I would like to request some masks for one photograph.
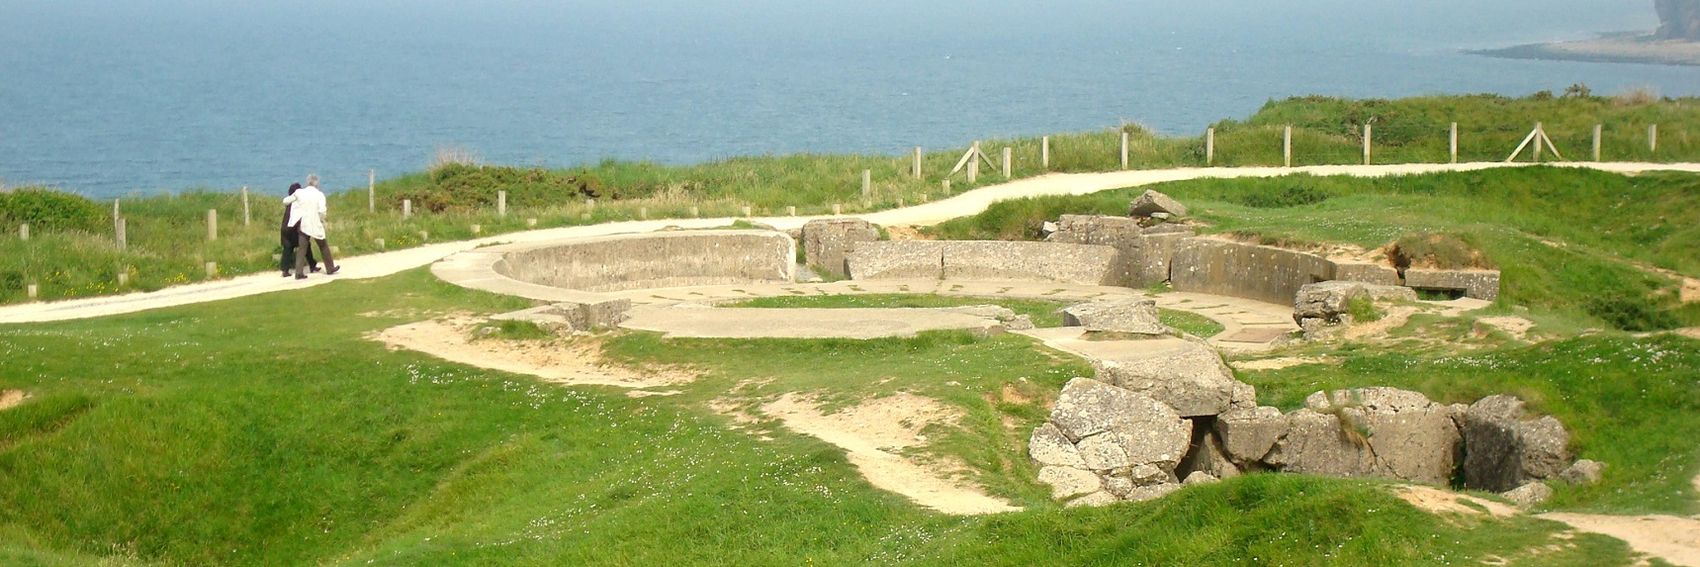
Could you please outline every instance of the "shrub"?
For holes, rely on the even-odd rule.
[[[1325,190],[1309,185],[1289,185],[1275,193],[1249,191],[1238,194],[1235,200],[1245,205],[1256,208],[1284,208],[1315,204],[1325,201],[1332,196]]]
[[[1652,299],[1629,296],[1616,295],[1595,297],[1586,303],[1585,310],[1590,314],[1603,320],[1622,330],[1634,332],[1643,332],[1673,329],[1683,325],[1674,312],[1657,305]]]
[[[1458,236],[1447,234],[1427,234],[1425,235],[1410,235],[1398,239],[1388,251],[1389,260],[1401,271],[1411,267],[1443,269],[1491,268],[1492,264],[1475,248]]]
[[[1370,322],[1379,320],[1384,316],[1376,306],[1373,300],[1364,296],[1358,296],[1350,299],[1346,306],[1348,313],[1355,322]]]
[[[26,222],[34,229],[76,230],[93,231],[104,223],[105,215],[103,208],[81,196],[44,188],[26,188],[0,193],[0,224],[10,229]]]

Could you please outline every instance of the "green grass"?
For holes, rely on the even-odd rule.
[[[1308,365],[1280,370],[1241,373],[1240,378],[1256,386],[1262,403],[1290,409],[1302,406],[1305,397],[1318,390],[1368,386],[1391,386],[1419,391],[1442,403],[1469,403],[1489,395],[1509,392],[1529,402],[1531,411],[1556,416],[1566,425],[1579,456],[1608,463],[1607,474],[1598,486],[1574,487],[1555,482],[1556,494],[1548,507],[1626,513],[1673,513],[1687,516],[1700,510],[1691,481],[1700,471],[1700,448],[1691,441],[1700,424],[1700,341],[1669,336],[1647,337],[1595,336],[1468,354],[1390,352],[1376,347],[1349,347],[1331,354],[1345,360],[1339,365]]]
[[[1638,264],[1666,269],[1693,277],[1700,276],[1700,176],[1674,173],[1651,173],[1633,177],[1567,168],[1533,168],[1366,179],[1299,175],[1265,179],[1195,180],[1076,196],[1035,198],[996,203],[983,214],[949,221],[933,229],[934,235],[956,239],[1031,237],[1027,229],[1061,214],[1125,214],[1126,203],[1144,189],[1157,189],[1185,202],[1194,216],[1211,224],[1208,232],[1231,233],[1280,244],[1345,243],[1372,249],[1414,235],[1442,234],[1472,247],[1502,271],[1500,304],[1560,314],[1584,325],[1642,331],[1700,324],[1700,306],[1677,304],[1675,281],[1649,273]],[[1266,195],[1285,193],[1326,196],[1303,204],[1268,206]]]
[[[444,285],[421,269],[383,278],[95,320],[0,327],[0,387],[29,390],[36,397],[0,418],[0,560],[9,565],[136,564],[524,565],[607,564],[1146,564],[1250,562],[1264,564],[1412,565],[1472,561],[1491,553],[1510,557],[1547,543],[1559,526],[1532,519],[1454,521],[1423,514],[1393,499],[1375,482],[1259,474],[1185,491],[1159,502],[1086,510],[1060,509],[1034,484],[1020,443],[1062,381],[1089,370],[1078,362],[1054,358],[1018,336],[978,338],[955,332],[879,341],[671,341],[647,334],[617,335],[607,347],[616,359],[689,364],[704,376],[674,396],[631,399],[615,388],[554,386],[526,377],[469,368],[362,340],[369,331],[448,312],[492,313],[523,307],[523,302]],[[961,458],[990,489],[1031,507],[1025,512],[987,517],[943,517],[866,484],[837,448],[765,423],[743,432],[703,403],[728,394],[758,399],[782,391],[812,392],[832,404],[899,390],[934,396],[965,414],[956,427],[936,430],[927,452]],[[1626,547],[1585,535],[1579,548],[1541,558],[1574,564],[1626,564]],[[1624,433],[1607,421],[1599,438]]]
[[[1159,309],[1159,319],[1163,324],[1180,331],[1203,338],[1213,337],[1226,329],[1221,323],[1202,315],[1185,311],[1166,309]]]
[[[473,339],[520,340],[540,340],[554,338],[555,334],[535,323],[529,321],[507,320],[499,320],[484,323],[474,327],[472,333]]]
[[[798,155],[738,157],[684,166],[612,160],[563,169],[524,167],[458,167],[406,174],[377,182],[377,212],[367,212],[366,186],[353,186],[330,196],[330,240],[345,256],[379,251],[378,238],[391,250],[472,237],[474,223],[487,235],[525,230],[533,217],[542,228],[648,218],[690,218],[693,206],[701,216],[733,217],[749,205],[756,215],[783,215],[793,205],[801,215],[828,214],[837,203],[848,213],[860,213],[949,196],[939,183],[967,145],[924,153],[923,180],[909,177],[909,155]],[[1217,122],[1217,165],[1279,165],[1281,126],[1294,125],[1296,163],[1359,163],[1361,123],[1374,121],[1377,163],[1445,161],[1446,126],[1460,122],[1463,160],[1502,160],[1538,120],[1572,159],[1584,159],[1594,123],[1606,123],[1605,160],[1700,162],[1700,103],[1690,98],[1627,106],[1606,98],[1510,98],[1480,95],[1361,100],[1309,97],[1272,101],[1248,119]],[[242,202],[234,187],[159,196],[129,196],[122,199],[130,249],[115,251],[110,219],[91,224],[61,222],[73,209],[40,210],[34,202],[17,205],[29,211],[0,210],[0,304],[26,302],[25,285],[37,283],[42,300],[108,295],[273,269],[282,188],[254,188],[250,203],[253,225],[242,225]],[[1129,133],[1129,163],[1134,169],[1204,166],[1203,136],[1161,137],[1134,124],[1118,128],[1051,136],[1051,167],[1041,167],[1039,137],[982,141],[988,155],[1000,156],[1003,146],[1013,150],[1012,178],[1024,178],[1048,172],[1092,172],[1119,169],[1120,132]],[[959,172],[952,179],[951,194],[1004,180],[1001,173],[985,167],[974,185]],[[30,243],[17,241],[17,224],[45,214]],[[207,243],[205,221],[207,209],[218,210],[219,240]],[[1643,136],[1649,123],[1660,124],[1659,151],[1648,151]],[[510,215],[497,217],[493,205],[497,191],[508,191]],[[871,193],[864,199],[859,182],[863,169],[872,173]],[[414,217],[400,218],[402,198],[414,198]],[[601,196],[593,207],[579,189],[588,185]],[[1001,235],[1015,238],[1037,233],[1034,227]],[[206,275],[206,262],[218,263],[216,275]],[[118,273],[128,273],[128,284],[118,284]],[[111,203],[94,205],[105,212]]]

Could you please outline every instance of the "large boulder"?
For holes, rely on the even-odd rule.
[[[1250,409],[1233,409],[1218,416],[1215,425],[1215,433],[1221,438],[1223,451],[1228,458],[1241,467],[1263,461],[1277,442],[1287,433],[1288,425],[1287,417],[1274,407],[1263,406]]]
[[[1160,352],[1132,358],[1095,360],[1093,364],[1099,380],[1118,387],[1146,394],[1167,404],[1184,417],[1219,415],[1231,407],[1237,395],[1244,396],[1248,390],[1237,381],[1218,353],[1205,344],[1189,341],[1173,340],[1173,347]]]
[[[1152,190],[1146,190],[1138,197],[1133,200],[1130,204],[1129,216],[1136,217],[1151,217],[1157,213],[1164,213],[1175,217],[1186,216],[1187,210],[1185,206],[1165,194]]]
[[[1085,463],[1077,448],[1054,424],[1045,423],[1034,431],[1029,440],[1029,454],[1036,461],[1044,465],[1048,465],[1079,468],[1085,468]]]
[[[1078,496],[1100,491],[1102,487],[1100,478],[1092,472],[1075,468],[1055,466],[1046,466],[1041,469],[1038,476],[1038,480],[1052,487],[1052,498],[1064,500]]]
[[[1085,378],[1076,378],[1065,386],[1049,419],[1066,438],[1075,442],[1088,468],[1102,470],[1150,464],[1171,472],[1184,454],[1190,441],[1190,425],[1168,406],[1146,395]]]
[[[1116,299],[1078,304],[1065,308],[1062,312],[1065,326],[1080,326],[1091,332],[1105,332],[1144,335],[1168,335],[1174,331],[1161,322],[1155,301],[1147,299]]]
[[[1389,388],[1365,388],[1314,394],[1306,400],[1306,407],[1287,416],[1289,429],[1265,459],[1266,463],[1286,471],[1339,476],[1371,476],[1429,484],[1447,484],[1457,466],[1461,437],[1451,407],[1434,403],[1419,393]]]
[[[841,218],[813,220],[804,225],[801,232],[801,240],[807,262],[822,272],[829,273],[839,278],[848,277],[847,257],[855,243],[879,241],[879,230],[868,222],[860,219]]]
[[[1570,466],[1571,456],[1568,447],[1568,433],[1559,421],[1549,415],[1533,420],[1526,415],[1523,401],[1513,396],[1498,395],[1484,398],[1471,405],[1464,416],[1463,435],[1467,453],[1464,463],[1465,487],[1494,491],[1507,491],[1519,488],[1531,482],[1556,476]]]
[[[1385,301],[1400,300],[1415,301],[1417,297],[1413,289],[1397,286],[1389,286],[1350,281],[1335,280],[1308,284],[1301,287],[1294,297],[1294,321],[1303,326],[1309,319],[1318,319],[1327,324],[1340,323],[1348,313],[1350,303],[1357,298],[1373,301]]]

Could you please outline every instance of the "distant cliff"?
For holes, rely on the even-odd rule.
[[[1661,20],[1661,24],[1655,36],[1660,39],[1676,39],[1692,41],[1700,41],[1700,0],[1655,0],[1655,7]]]

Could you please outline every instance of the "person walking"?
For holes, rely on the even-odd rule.
[[[325,268],[326,275],[335,275],[340,269],[334,261],[326,237],[326,221],[328,209],[325,197],[318,187],[318,176],[309,174],[305,186],[283,200],[284,204],[291,205],[288,225],[296,228],[299,234],[294,265],[296,279],[307,279],[305,274],[307,247],[316,243]]]
[[[294,206],[286,201],[284,205],[282,220],[280,218],[280,238],[282,250],[280,257],[280,266],[283,277],[290,277],[296,258],[296,249],[299,243],[300,234],[298,228],[290,224],[292,220],[291,215]],[[319,269],[318,262],[309,246],[306,250],[306,259],[310,272],[317,273]],[[301,183],[292,183],[288,189],[286,197],[293,196],[301,187]],[[300,219],[293,219],[298,223]]]

